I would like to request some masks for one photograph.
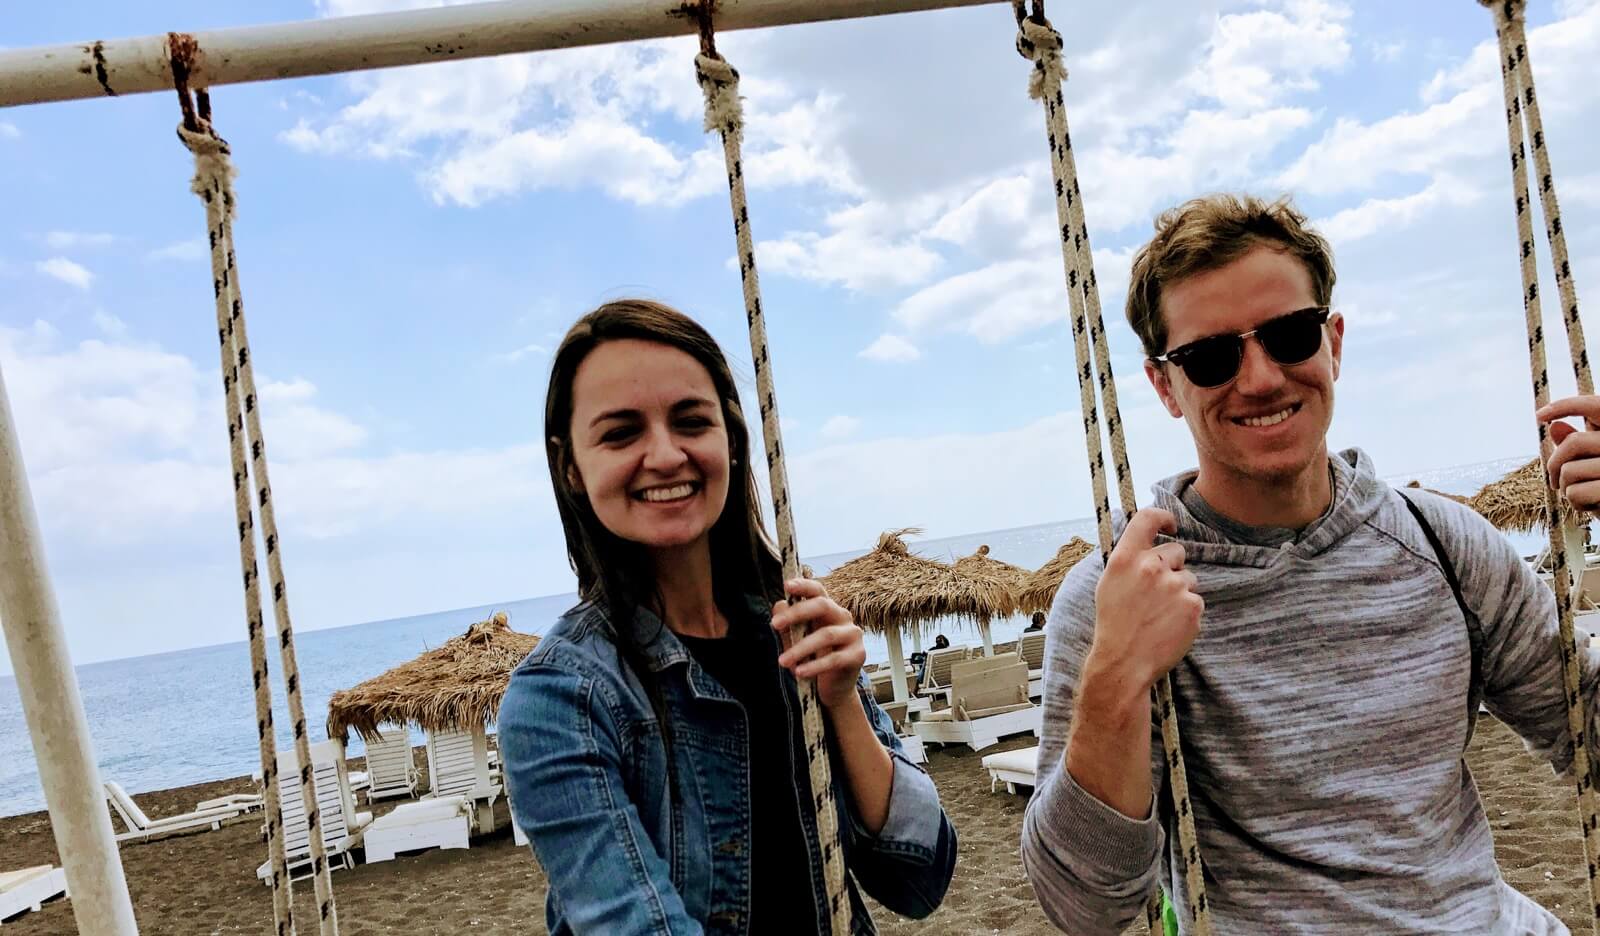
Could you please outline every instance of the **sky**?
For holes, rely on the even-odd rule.
[[[216,89],[214,117],[238,164],[237,254],[261,393],[291,606],[304,630],[567,591],[573,585],[538,436],[551,350],[574,319],[604,300],[639,294],[669,302],[708,326],[754,391],[719,143],[704,132],[688,38]],[[718,45],[744,77],[750,200],[802,554],[865,548],[886,528],[917,526],[938,537],[1092,514],[1041,108],[1031,100],[1008,5],[723,35]],[[1066,38],[1066,97],[1138,489],[1194,464],[1188,433],[1157,405],[1121,311],[1130,259],[1162,209],[1210,190],[1292,195],[1334,244],[1339,277],[1333,301],[1348,321],[1331,445],[1363,447],[1386,476],[1533,453],[1535,441],[1500,84],[1490,14],[1469,0],[1148,0],[1135,4],[1050,5]],[[243,614],[204,225],[171,93],[0,109],[0,355],[73,658],[78,663],[242,639]],[[1600,281],[1600,97],[1592,89],[1600,36],[1598,0],[1532,0],[1530,45],[1579,293]],[[0,26],[0,46],[19,47],[361,13],[421,5],[407,0],[76,2],[18,5]]]

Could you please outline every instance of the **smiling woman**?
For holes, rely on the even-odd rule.
[[[546,404],[545,431],[550,473],[582,601],[555,625],[510,680],[497,723],[513,811],[550,878],[546,917],[551,932],[815,932],[833,916],[823,889],[823,818],[805,795],[807,758],[800,729],[800,680],[814,680],[830,743],[845,864],[854,873],[849,888],[851,932],[871,931],[857,885],[893,911],[920,919],[939,906],[954,870],[956,836],[930,779],[906,759],[888,718],[864,688],[862,631],[814,580],[783,581],[779,559],[765,533],[749,455],[750,435],[724,354],[702,327],[670,308],[640,299],[605,304],[575,323],[555,354]],[[804,634],[783,651],[780,633]]]

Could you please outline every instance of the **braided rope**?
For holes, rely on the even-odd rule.
[[[1061,87],[1068,74],[1061,58],[1062,38],[1037,9],[1034,18],[1023,17],[1019,6],[1018,51],[1034,63],[1029,82],[1029,97],[1043,101],[1075,346],[1086,443],[1102,559],[1108,558],[1113,545],[1108,491],[1101,446],[1101,421],[1096,402],[1096,383],[1104,406],[1122,510],[1130,517],[1137,507],[1093,267],[1092,254]],[[1155,688],[1184,874],[1183,895],[1197,934],[1208,936],[1212,931],[1201,858],[1181,746],[1180,730],[1173,704],[1170,676],[1163,676]],[[1154,929],[1160,899],[1153,897],[1149,914]]]
[[[1537,110],[1531,66],[1527,56],[1522,0],[1478,0],[1494,10],[1501,61],[1528,344],[1535,405],[1540,408],[1549,402],[1549,379],[1544,339],[1523,124],[1525,115],[1531,128],[1549,239],[1556,268],[1571,358],[1581,394],[1594,393],[1551,173]],[[1577,789],[1579,814],[1585,847],[1594,933],[1600,934],[1600,835],[1587,742],[1587,716],[1574,634],[1572,585],[1568,568],[1558,491],[1551,486],[1546,492],[1547,523],[1554,566],[1553,581],[1559,615],[1558,650],[1561,660],[1569,730],[1574,745],[1572,767]],[[1538,424],[1540,452],[1550,452],[1549,426]]]
[[[300,790],[306,813],[321,936],[338,936],[337,918],[322,832],[287,601],[257,399],[232,240],[232,217],[236,207],[231,183],[234,172],[227,144],[206,125],[197,123],[198,130],[180,125],[179,137],[195,156],[196,172],[191,188],[205,203],[229,437],[258,722],[265,800],[269,812],[267,833],[274,897],[274,914],[279,936],[293,936],[292,899],[282,833],[282,815],[278,787],[254,528],[249,495],[251,474],[256,481],[288,704],[294,728],[295,749],[300,767]],[[246,462],[245,445],[250,440],[250,461]]]
[[[780,554],[786,580],[801,575],[781,438],[781,433],[751,234],[741,154],[743,115],[738,90],[739,73],[711,48],[707,37],[705,50],[696,57],[697,78],[706,98],[705,130],[720,131],[723,143],[742,284],[763,429]],[[845,868],[821,708],[812,679],[798,683],[811,793],[822,852],[824,876],[830,916],[828,932],[841,936],[852,932],[852,913],[845,889]],[[803,635],[787,634],[786,647]]]

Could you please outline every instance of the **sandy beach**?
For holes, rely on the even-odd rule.
[[[546,877],[527,851],[513,845],[502,801],[497,833],[474,840],[469,850],[423,852],[333,875],[341,932],[347,936],[395,933],[542,933]],[[1056,932],[1041,914],[1021,870],[1018,843],[1025,799],[1002,791],[991,793],[978,754],[962,748],[931,752],[929,770],[961,835],[960,860],[945,905],[927,921],[903,920],[874,907],[882,933],[1045,934]],[[1480,723],[1469,760],[1480,785],[1495,833],[1497,854],[1507,880],[1557,913],[1575,931],[1585,926],[1583,858],[1570,787],[1529,754],[1507,728],[1487,716]],[[253,821],[211,832],[123,847],[122,857],[142,933],[177,936],[268,932],[272,917],[270,891],[255,880],[255,869],[265,856]],[[0,868],[59,862],[46,813],[0,818]],[[134,797],[148,815],[161,816],[189,809],[201,799],[250,789],[244,777]],[[7,936],[60,936],[77,932],[68,902],[59,901],[4,925]],[[311,886],[295,887],[300,932],[315,932]],[[984,753],[1033,744],[1031,737],[1010,739]],[[1145,933],[1137,923],[1128,934]]]

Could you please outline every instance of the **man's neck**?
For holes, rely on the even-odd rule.
[[[728,624],[715,603],[709,545],[704,539],[687,547],[655,550],[653,556],[657,586],[662,602],[659,612],[663,620],[672,631],[686,636],[716,638],[727,635]]]
[[[1294,477],[1269,481],[1242,476],[1221,468],[1201,466],[1193,487],[1212,509],[1233,521],[1251,527],[1302,529],[1321,517],[1329,508],[1333,495],[1332,468],[1325,450],[1320,457],[1314,459]]]

